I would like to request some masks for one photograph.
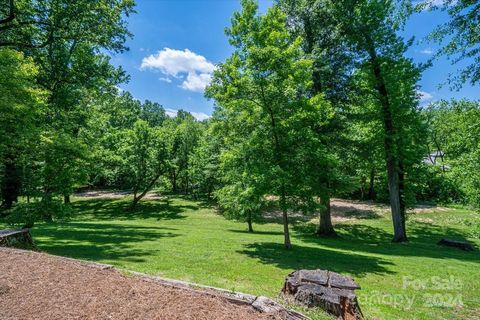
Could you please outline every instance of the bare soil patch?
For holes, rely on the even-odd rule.
[[[134,195],[131,191],[114,191],[94,190],[91,191],[86,191],[77,193],[74,195],[81,198],[100,199],[119,199]],[[162,195],[155,191],[149,191],[142,199],[152,199],[150,200],[158,199],[162,199]]]
[[[333,222],[342,222],[352,220],[374,219],[384,217],[390,214],[390,206],[386,204],[378,203],[371,201],[365,201],[342,199],[335,198],[331,200],[331,214]],[[417,214],[430,213],[436,211],[444,211],[448,210],[447,208],[439,207],[432,205],[418,205],[414,208],[407,211],[410,213]],[[268,221],[280,221],[282,215],[281,211],[277,209],[265,211],[263,217]],[[289,212],[290,219],[291,218],[302,221],[308,221],[312,219],[318,219],[318,215],[313,215],[305,216],[299,212]]]
[[[0,318],[4,320],[23,319],[132,319],[274,319],[281,319],[276,315],[260,313],[248,305],[237,305],[223,298],[211,296],[198,291],[174,288],[151,282],[135,276],[127,276],[114,269],[97,269],[80,262],[44,254],[4,248],[0,248]]]
[[[332,219],[336,221],[341,221],[355,219],[370,219],[382,217],[390,214],[390,206],[385,204],[377,203],[370,201],[362,201],[338,199],[332,199],[331,204],[331,209]],[[418,204],[415,208],[408,210],[409,213],[418,214],[429,213],[437,211],[445,211],[449,208],[440,207],[433,205]]]
[[[332,199],[331,204],[331,211],[332,219],[339,222],[347,220],[358,219],[370,219],[379,218],[385,215],[389,212],[389,207],[383,204],[379,204],[369,201],[343,200],[345,199]]]

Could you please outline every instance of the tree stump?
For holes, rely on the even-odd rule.
[[[0,246],[7,247],[12,247],[26,249],[31,249],[35,247],[33,240],[30,234],[30,229],[25,228],[20,230],[9,229],[5,230],[0,230]]]
[[[351,278],[331,271],[316,269],[318,270],[299,270],[292,273],[287,276],[282,292],[285,296],[292,296],[296,302],[308,307],[319,307],[327,312],[344,320],[355,320],[363,318],[354,290],[361,287]]]
[[[447,239],[446,238],[442,239],[436,244],[444,246],[453,247],[466,251],[472,251],[475,249],[474,248],[471,243],[460,241]]]

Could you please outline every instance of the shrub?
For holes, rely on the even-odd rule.
[[[72,208],[68,205],[63,204],[60,200],[54,199],[42,199],[42,200],[30,203],[19,203],[11,209],[6,211],[6,220],[11,226],[29,228],[34,226],[35,222],[40,221],[52,222],[53,221],[62,221],[67,219],[71,216]]]

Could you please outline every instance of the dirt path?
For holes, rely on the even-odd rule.
[[[331,209],[332,219],[338,221],[356,219],[369,219],[382,217],[390,214],[390,206],[385,204],[375,203],[371,201],[362,201],[338,199],[332,199],[331,204]],[[414,208],[407,211],[410,213],[416,214],[429,213],[435,211],[442,211],[449,210],[446,208],[427,205],[418,205]]]
[[[84,198],[99,199],[119,199],[124,198],[130,196],[133,198],[133,193],[130,191],[109,191],[100,190],[96,191],[88,191],[80,192],[75,194],[76,197]],[[154,191],[150,191],[142,198],[151,200],[156,199],[162,199],[162,196],[158,192]]]
[[[146,281],[138,277],[126,276],[113,269],[103,270],[93,268],[77,261],[68,260],[50,255],[0,248],[0,318],[4,320],[23,319],[21,320],[40,319],[47,320],[56,319],[194,319],[277,319],[273,316],[259,313],[252,306],[234,304],[222,298],[214,297],[195,291],[167,287],[160,284]]]

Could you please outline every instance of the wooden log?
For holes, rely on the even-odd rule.
[[[8,247],[23,248],[29,249],[36,248],[30,233],[30,229],[25,228],[18,230],[12,229],[0,230],[0,246]]]
[[[436,244],[439,245],[451,247],[453,247],[466,251],[474,251],[474,249],[473,245],[467,242],[460,241],[443,238]]]

